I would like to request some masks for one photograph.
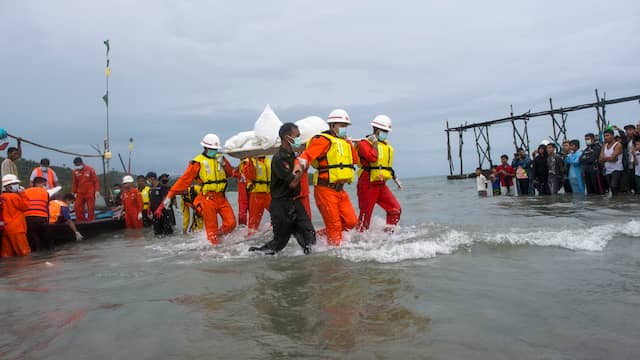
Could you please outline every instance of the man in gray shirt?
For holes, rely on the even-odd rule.
[[[9,147],[7,150],[7,158],[2,162],[0,171],[3,178],[5,175],[12,174],[18,176],[18,172],[15,163],[16,160],[20,159],[22,154],[21,145],[21,139],[17,139],[17,147]]]

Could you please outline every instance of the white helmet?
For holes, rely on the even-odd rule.
[[[216,134],[211,133],[207,134],[206,134],[202,141],[201,140],[200,145],[206,148],[213,149],[218,149],[221,147],[219,138]]]
[[[541,145],[542,145],[546,146],[550,144],[550,141],[545,139],[546,140],[542,140],[540,144]]]
[[[8,185],[21,183],[20,182],[16,175],[12,174],[8,174],[2,177],[2,186],[4,187]]]
[[[390,118],[388,116],[384,115],[377,115],[371,123],[371,126],[388,132],[391,132],[392,123]]]
[[[127,175],[123,177],[122,182],[123,184],[130,183],[134,183],[134,180],[132,176],[128,175]]]
[[[327,121],[327,123],[331,124],[332,123],[340,123],[351,124],[350,122],[350,118],[348,114],[345,110],[341,109],[334,109],[329,115]]]

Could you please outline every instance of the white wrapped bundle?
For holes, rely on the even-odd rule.
[[[224,145],[224,149],[231,151],[240,149],[246,145],[244,144],[252,143],[256,144],[257,142],[254,131],[244,131],[246,132],[241,132],[233,136],[226,141]]]
[[[255,136],[258,140],[260,145],[263,149],[267,149],[279,146],[279,139],[278,132],[283,123],[280,120],[268,104],[254,125]]]
[[[305,143],[309,140],[314,136],[321,133],[321,132],[329,130],[328,124],[321,118],[317,116],[311,116],[299,120],[294,123],[299,127],[301,141]]]

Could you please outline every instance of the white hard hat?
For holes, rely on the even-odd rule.
[[[16,175],[12,174],[8,174],[2,177],[2,186],[4,187],[8,185],[21,183],[20,182]]]
[[[219,138],[216,134],[210,133],[206,135],[205,136],[201,142],[200,145],[206,148],[213,149],[218,149],[221,147]]]
[[[348,114],[345,110],[341,109],[334,109],[329,115],[327,121],[327,123],[340,123],[351,124],[350,122],[350,118]]]
[[[128,175],[127,175],[123,177],[122,182],[123,184],[130,183],[134,183],[134,180],[132,176]]]
[[[391,132],[392,123],[390,118],[386,115],[377,115],[371,123],[372,126],[378,129],[380,129],[386,131]]]

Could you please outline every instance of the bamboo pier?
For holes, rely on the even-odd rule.
[[[489,133],[490,126],[509,123],[512,129],[513,144],[516,150],[521,147],[529,154],[529,145],[528,122],[534,118],[550,117],[553,131],[550,141],[557,144],[566,139],[568,113],[592,108],[596,110],[596,115],[595,119],[598,132],[602,132],[609,124],[606,118],[606,106],[635,101],[640,102],[640,95],[631,96],[607,100],[605,95],[601,97],[596,88],[595,92],[596,102],[566,107],[555,108],[550,97],[549,102],[550,110],[534,112],[528,111],[522,114],[514,115],[512,106],[508,117],[486,121],[450,127],[447,120],[445,124],[445,130],[447,138],[447,156],[450,174],[447,179],[464,179],[471,176],[463,171],[463,157],[464,133],[468,130],[472,130],[478,159],[478,167],[486,169],[485,165],[493,166]],[[456,173],[452,151],[451,137],[456,135],[451,133],[457,133],[458,143],[459,173]]]

